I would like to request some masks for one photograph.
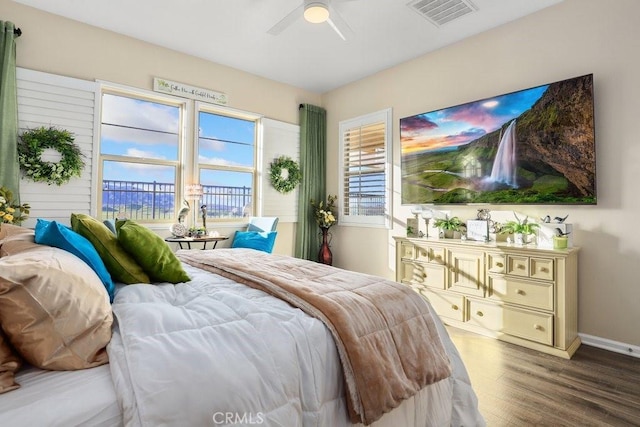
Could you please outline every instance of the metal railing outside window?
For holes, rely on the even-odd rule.
[[[171,183],[148,182],[113,180],[103,180],[102,193],[102,217],[106,219],[114,219],[122,215],[130,219],[145,221],[172,221],[176,220],[175,197],[175,185]],[[199,211],[201,205],[207,205],[207,218],[240,218],[251,215],[252,191],[251,187],[217,186],[203,185],[203,195],[197,206],[190,207]]]

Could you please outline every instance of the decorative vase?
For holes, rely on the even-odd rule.
[[[453,239],[455,236],[455,231],[453,230],[448,229],[444,229],[441,231],[443,238],[448,239]]]
[[[329,244],[329,228],[321,227],[322,241],[318,255],[318,262],[329,265],[332,265],[332,255]]]
[[[566,236],[553,236],[553,248],[556,249],[567,249],[568,245],[568,237]]]

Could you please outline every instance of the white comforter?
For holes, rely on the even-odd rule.
[[[322,323],[274,297],[224,278],[186,265],[192,282],[175,285],[136,285],[124,287],[118,293],[112,306],[117,324],[108,348],[112,375],[126,426],[225,426],[254,425],[290,427],[299,426],[349,426],[338,353],[330,333]],[[438,327],[454,368],[452,377],[429,386],[377,422],[373,426],[473,426],[484,425],[465,370],[453,345],[438,320]]]

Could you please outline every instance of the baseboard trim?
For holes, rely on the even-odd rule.
[[[582,344],[591,346],[634,357],[640,358],[640,346],[633,345],[608,339],[581,333],[578,333],[582,341]]]

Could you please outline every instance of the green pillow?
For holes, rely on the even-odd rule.
[[[141,266],[127,252],[119,243],[115,235],[101,222],[88,215],[82,214],[71,214],[71,225],[73,230],[90,241],[98,253],[112,277],[114,281],[127,284],[140,283],[151,283],[150,279]]]
[[[190,281],[180,262],[166,242],[162,238],[146,227],[139,224],[131,220],[126,220],[122,221],[116,221],[117,238],[119,242],[131,256],[132,255],[154,282],[162,282],[177,283]]]

